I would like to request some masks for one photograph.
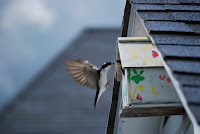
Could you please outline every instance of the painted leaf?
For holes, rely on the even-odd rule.
[[[139,74],[136,75],[131,77],[131,81],[132,80],[137,84],[139,84],[139,82],[144,80],[145,78]]]
[[[130,70],[128,70],[127,79],[130,84],[130,80],[131,76]]]
[[[133,73],[137,74],[137,72],[134,68],[133,71]]]
[[[142,75],[144,71],[145,70],[141,70],[140,73],[140,75]]]

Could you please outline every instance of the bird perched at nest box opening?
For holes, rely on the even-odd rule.
[[[79,83],[84,86],[91,87],[89,88],[94,89],[96,90],[96,94],[94,104],[94,111],[97,103],[99,99],[102,94],[106,89],[111,81],[112,80],[107,81],[107,73],[108,71],[114,63],[112,62],[106,62],[102,65],[100,69],[99,69],[94,65],[92,64],[88,61],[80,59],[78,59],[74,61],[70,60],[66,60],[65,63],[66,66],[70,75]]]

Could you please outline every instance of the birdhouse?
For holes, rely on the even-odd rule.
[[[183,113],[183,109],[178,96],[175,90],[170,78],[164,68],[161,61],[156,48],[152,44],[150,40],[146,37],[118,37],[118,49],[121,61],[122,69],[124,70],[124,74],[122,76],[122,104],[121,108],[120,117],[127,117],[156,116],[165,115],[179,114]]]

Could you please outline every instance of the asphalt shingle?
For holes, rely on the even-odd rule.
[[[150,33],[155,32],[164,32],[162,33],[171,32],[193,32],[193,30],[188,27],[185,23],[179,22],[162,21],[161,21],[146,21],[146,24]]]
[[[177,72],[188,73],[200,74],[200,64],[199,60],[194,61],[190,60],[185,60],[171,59],[167,59],[166,62],[172,70],[173,72]]]
[[[152,34],[153,37],[155,41],[158,45],[164,44],[169,45],[169,44],[172,45],[183,45],[196,46],[200,46],[200,36],[183,35],[171,34]]]
[[[196,58],[200,58],[200,46],[184,46],[168,45],[158,45],[163,55],[163,56],[168,57],[182,57],[186,58],[184,57]]]
[[[165,12],[166,11],[171,11],[169,10],[174,11],[184,11],[182,12],[191,11],[195,11],[199,12],[200,10],[200,6],[190,5],[163,5],[149,4],[151,5],[143,4],[134,4],[133,7],[139,11],[161,11]]]
[[[176,19],[174,20],[181,21],[185,21],[189,22],[194,21],[200,21],[200,12],[171,12],[171,15]]]
[[[175,20],[173,17],[174,16],[170,16],[172,15],[168,12],[139,12],[139,16],[143,19],[147,21],[150,20],[157,20],[155,21],[160,20],[172,20],[170,21]]]
[[[186,5],[165,5],[165,9],[168,10],[172,10],[177,11],[175,10],[180,11],[200,11],[200,6]]]
[[[179,2],[185,4],[189,3],[193,3],[193,0],[179,0]]]
[[[187,74],[181,73],[174,73],[176,78],[180,83],[180,84],[190,86],[200,86],[200,75]]]
[[[200,124],[200,116],[199,112],[200,110],[200,106],[198,105],[189,105],[190,108],[192,112],[196,118],[198,123]]]
[[[155,10],[153,11],[158,10],[165,10],[164,6],[165,7],[164,5],[152,5],[138,4],[134,4],[134,6],[133,4],[134,8],[140,11],[140,10],[144,10],[145,12],[145,10],[149,11],[150,10]]]
[[[187,24],[189,28],[191,28],[195,33],[200,34],[200,24]]]
[[[131,0],[133,4],[179,4],[181,3],[177,0]]]
[[[200,104],[200,96],[199,98],[200,94],[200,87],[191,87],[185,86],[181,89],[183,89],[183,92],[188,101],[188,103],[193,104]]]
[[[181,3],[177,0],[167,0],[167,4],[179,4]]]
[[[200,0],[193,0],[193,3],[198,4],[200,4]]]

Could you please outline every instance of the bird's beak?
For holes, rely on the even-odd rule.
[[[114,62],[112,62],[111,65],[108,65],[112,67],[114,64]]]

